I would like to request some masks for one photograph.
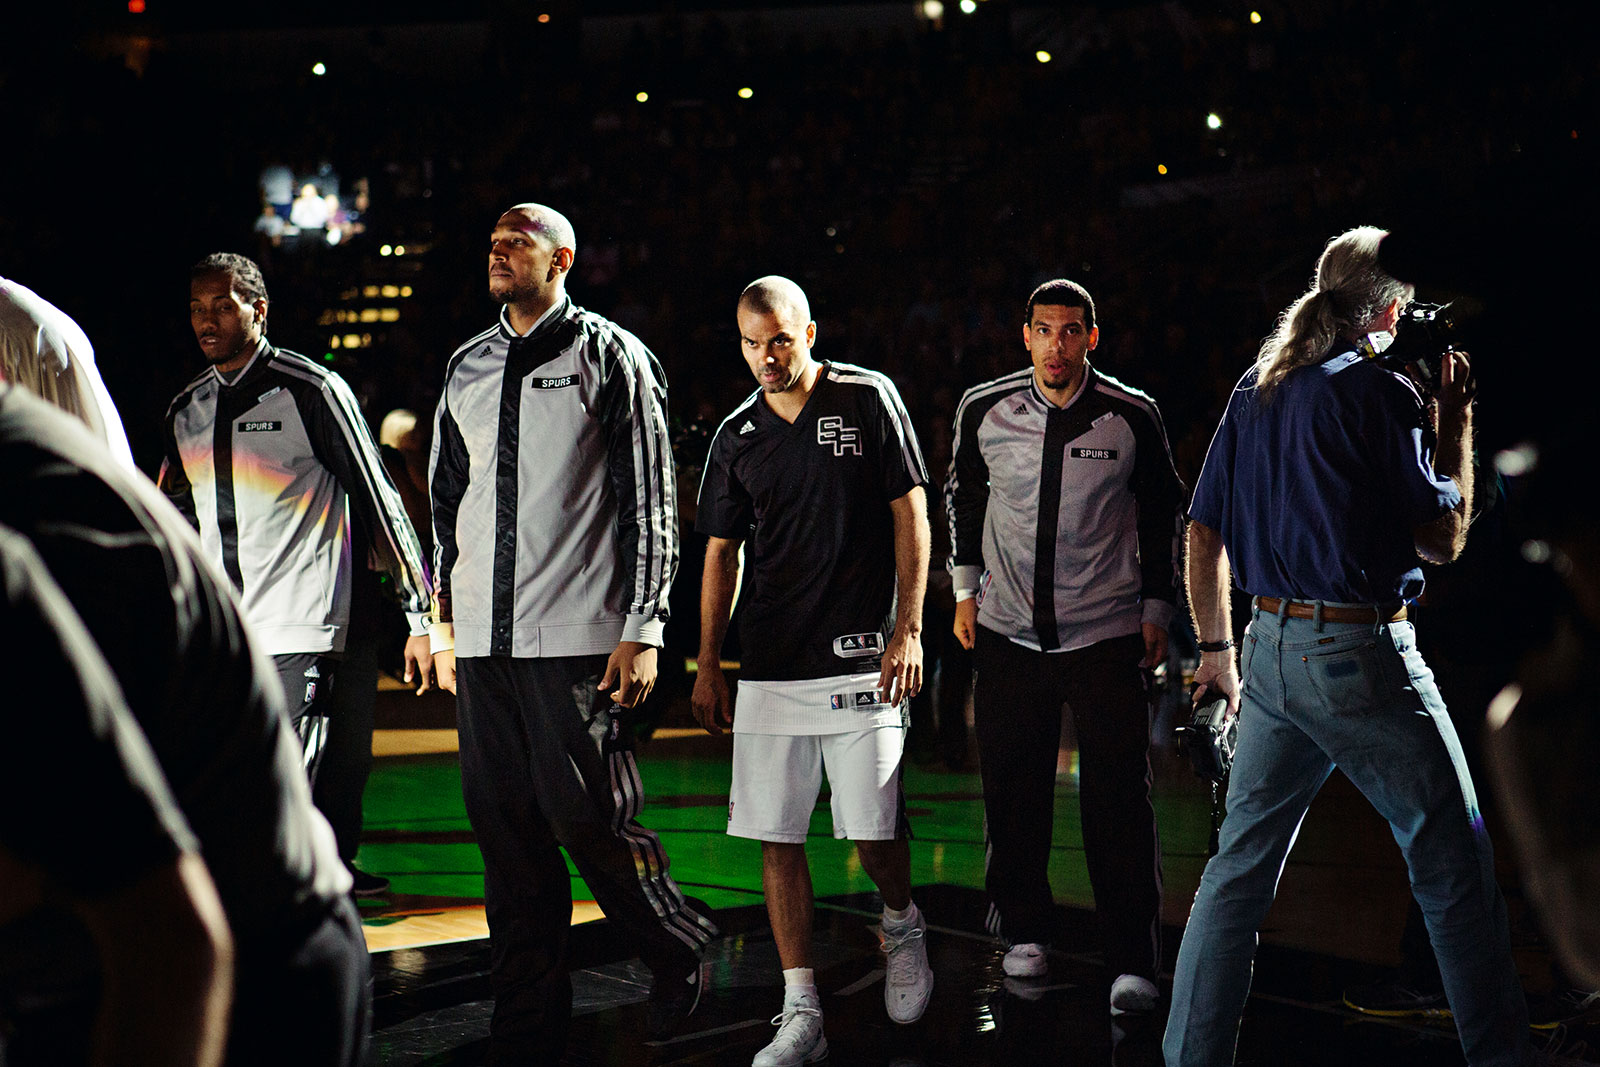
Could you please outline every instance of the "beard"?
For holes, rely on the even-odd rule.
[[[509,304],[518,302],[537,296],[540,291],[539,286],[530,281],[520,281],[514,278],[494,278],[490,280],[489,291],[491,299],[500,304]]]
[[[219,365],[230,362],[249,350],[253,349],[258,342],[250,338],[248,334],[243,334],[237,343],[226,349],[220,347],[213,349],[207,357],[210,364]]]

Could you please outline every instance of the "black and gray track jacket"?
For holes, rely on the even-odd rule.
[[[1063,409],[1051,404],[1036,387],[1031,367],[967,390],[956,410],[952,461],[945,493],[952,540],[951,569],[958,600],[978,594],[980,624],[1027,647],[1049,651],[1074,649],[1139,631],[1143,621],[1167,628],[1176,610],[1175,545],[1183,493],[1158,410],[1150,397],[1088,367],[1082,387]]]
[[[240,592],[245,615],[268,655],[343,651],[352,587],[353,558],[352,514],[371,541],[372,564],[390,574],[414,635],[426,634],[430,592],[421,547],[352,392],[341,377],[301,355],[271,346],[264,338],[250,362],[229,381],[209,366],[172,401],[165,419],[165,456],[158,479],[161,488],[197,530],[207,557],[225,572]]]
[[[678,555],[675,479],[666,420],[665,376],[651,351],[631,333],[563,298],[524,336],[515,335],[503,310],[497,325],[465,343],[451,356],[436,417],[430,469],[439,621],[452,623],[457,656],[547,657],[610,653],[622,639],[660,647]]]

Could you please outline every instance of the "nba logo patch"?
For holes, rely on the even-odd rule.
[[[881,636],[877,633],[865,633],[861,634],[849,634],[836,637],[833,642],[833,650],[835,655],[846,659],[874,657],[881,653],[882,645]]]
[[[830,697],[830,706],[832,710],[841,710],[849,706],[847,702],[849,698],[843,694],[835,694]]]

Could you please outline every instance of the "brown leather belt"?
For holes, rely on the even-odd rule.
[[[1370,607],[1343,607],[1324,605],[1321,612],[1322,620],[1326,622],[1343,623],[1374,623],[1406,620],[1408,612],[1405,604],[1392,609],[1377,605]],[[1298,601],[1289,601],[1286,614],[1291,617],[1305,619],[1314,619],[1316,614],[1315,604]],[[1254,602],[1261,612],[1278,615],[1283,603],[1279,598],[1260,596]]]

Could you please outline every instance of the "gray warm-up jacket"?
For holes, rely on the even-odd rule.
[[[228,381],[212,366],[199,375],[174,399],[166,415],[166,453],[158,479],[163,491],[198,530],[205,554],[232,579],[259,642],[268,655],[343,651],[354,567],[368,565],[365,544],[358,558],[353,552],[352,519],[371,540],[372,561],[389,574],[414,635],[426,634],[429,590],[421,546],[351,390],[341,377],[300,354],[275,348],[263,340],[249,363]]]
[[[1057,408],[1038,391],[1031,367],[967,390],[957,408],[946,502],[952,537],[951,568],[958,600],[978,593],[978,623],[1027,647],[1049,651],[1074,649],[1139,631],[1143,621],[1167,628],[1176,610],[1175,543],[1183,494],[1158,410],[1150,397],[1088,367],[1083,385],[1065,407]]]
[[[632,334],[564,298],[524,336],[515,335],[504,312],[496,326],[464,343],[451,357],[437,413],[430,470],[439,621],[452,623],[457,656],[553,657],[610,653],[622,639],[660,646],[679,554],[674,473],[665,413],[665,377],[652,352]]]

